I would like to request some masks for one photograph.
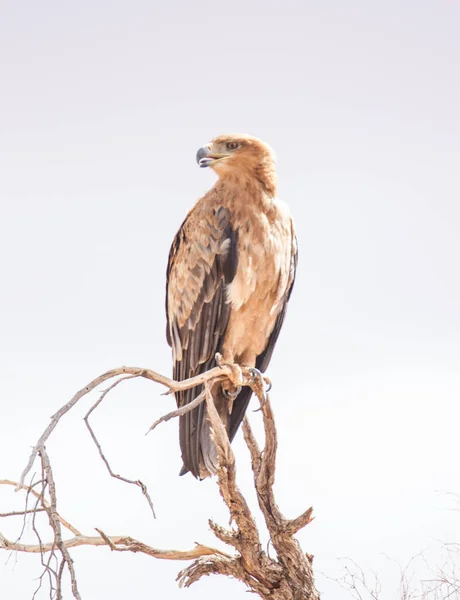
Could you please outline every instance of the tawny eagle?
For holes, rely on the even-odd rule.
[[[219,177],[218,181],[191,209],[175,237],[169,255],[166,292],[167,338],[173,352],[173,375],[176,380],[185,380],[216,366],[215,353],[221,353],[224,361],[265,371],[270,361],[285,315],[294,280],[297,260],[297,247],[293,224],[287,205],[276,198],[276,175],[274,154],[270,147],[258,139],[245,134],[220,135],[198,150],[196,158],[200,167],[211,167]],[[205,403],[180,418],[180,441],[183,463],[181,474],[188,472],[201,479],[215,472],[217,463],[216,448],[211,438]],[[243,418],[252,393],[250,387],[243,387],[235,397],[229,399],[229,393],[221,389],[213,392],[214,403],[232,441]],[[180,407],[193,401],[203,389],[197,387],[176,393],[176,401]]]

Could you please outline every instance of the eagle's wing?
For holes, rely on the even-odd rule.
[[[212,209],[202,211],[197,207],[189,213],[173,241],[168,260],[166,293],[167,339],[172,348],[174,364],[173,373],[175,380],[185,380],[215,366],[215,355],[220,349],[229,319],[230,307],[227,297],[227,288],[234,278],[238,263],[237,234],[232,228],[228,209],[214,205]],[[200,476],[200,434],[205,416],[205,408],[203,404],[180,418],[180,441],[184,466],[183,472],[190,470],[196,477]],[[196,398],[202,391],[202,386],[176,393],[176,400],[179,407],[186,405]]]
[[[292,229],[293,237],[292,242],[291,271],[287,290],[283,304],[277,318],[273,329],[270,335],[266,346],[264,350],[256,359],[256,368],[262,372],[267,369],[273,353],[285,316],[288,302],[294,285],[298,259],[298,250],[297,241]],[[230,419],[229,432],[229,439],[232,441],[243,419],[252,394],[251,388],[245,385],[234,402]]]

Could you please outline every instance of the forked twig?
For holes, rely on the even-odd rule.
[[[147,432],[147,434],[154,430],[159,424],[184,415],[193,410],[203,402],[206,398],[204,389],[193,401],[171,412],[164,415],[155,421],[151,426]]]
[[[93,412],[101,403],[108,393],[119,384],[123,381],[138,377],[138,374],[130,374],[132,375],[127,375],[117,380],[104,391],[99,398],[88,411],[85,416],[84,420],[93,441],[96,446],[100,456],[106,467],[110,475],[114,478],[126,483],[138,486],[141,490],[147,501],[153,516],[155,518],[154,506],[146,486],[142,481],[129,479],[114,472],[111,467],[108,460],[104,454],[101,446],[88,419]]]

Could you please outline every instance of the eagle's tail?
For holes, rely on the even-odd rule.
[[[216,473],[218,461],[217,456],[217,449],[211,434],[211,425],[208,417],[205,400],[196,409],[180,417],[180,442],[184,464],[180,472],[181,476],[190,471],[196,478],[203,479]],[[221,419],[228,432],[230,423],[229,406],[229,400],[224,396],[220,383],[213,387],[212,394],[216,408]],[[197,397],[202,390],[200,385],[193,396]]]
[[[217,448],[213,440],[205,402],[202,402],[200,406],[180,418],[180,440],[184,464],[179,475],[183,475],[190,471],[193,475],[201,480],[216,473],[218,463]],[[227,431],[231,443],[243,418],[252,393],[250,387],[244,387],[232,403],[223,392],[220,382],[213,387],[212,394],[217,411]],[[196,389],[195,394],[201,393],[201,389]],[[186,415],[190,415],[189,420]]]

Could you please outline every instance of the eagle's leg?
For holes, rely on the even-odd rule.
[[[241,391],[242,386],[235,387],[228,379],[227,381],[222,383],[221,389],[223,398],[226,400],[226,406],[227,414],[231,415],[233,410],[233,406],[234,402]]]
[[[235,400],[239,394],[242,388],[242,385],[235,386],[229,378],[221,383],[221,389],[223,398],[226,400],[227,408],[227,414],[230,415],[232,414],[233,404]]]
[[[228,361],[225,361],[220,353],[216,353],[215,357],[217,366],[222,367],[226,366],[230,368],[231,372],[228,377],[228,378],[221,382],[220,387],[223,396],[227,401],[227,411],[229,416],[232,412],[233,404],[242,388],[243,380],[243,373],[241,367],[236,363]]]
[[[216,353],[215,357],[216,363],[220,368],[225,366],[230,368],[231,372],[228,377],[228,382],[223,382],[223,387],[232,388],[230,387],[237,388],[243,385],[243,372],[241,367],[237,363],[224,361],[223,357],[220,353]]]

